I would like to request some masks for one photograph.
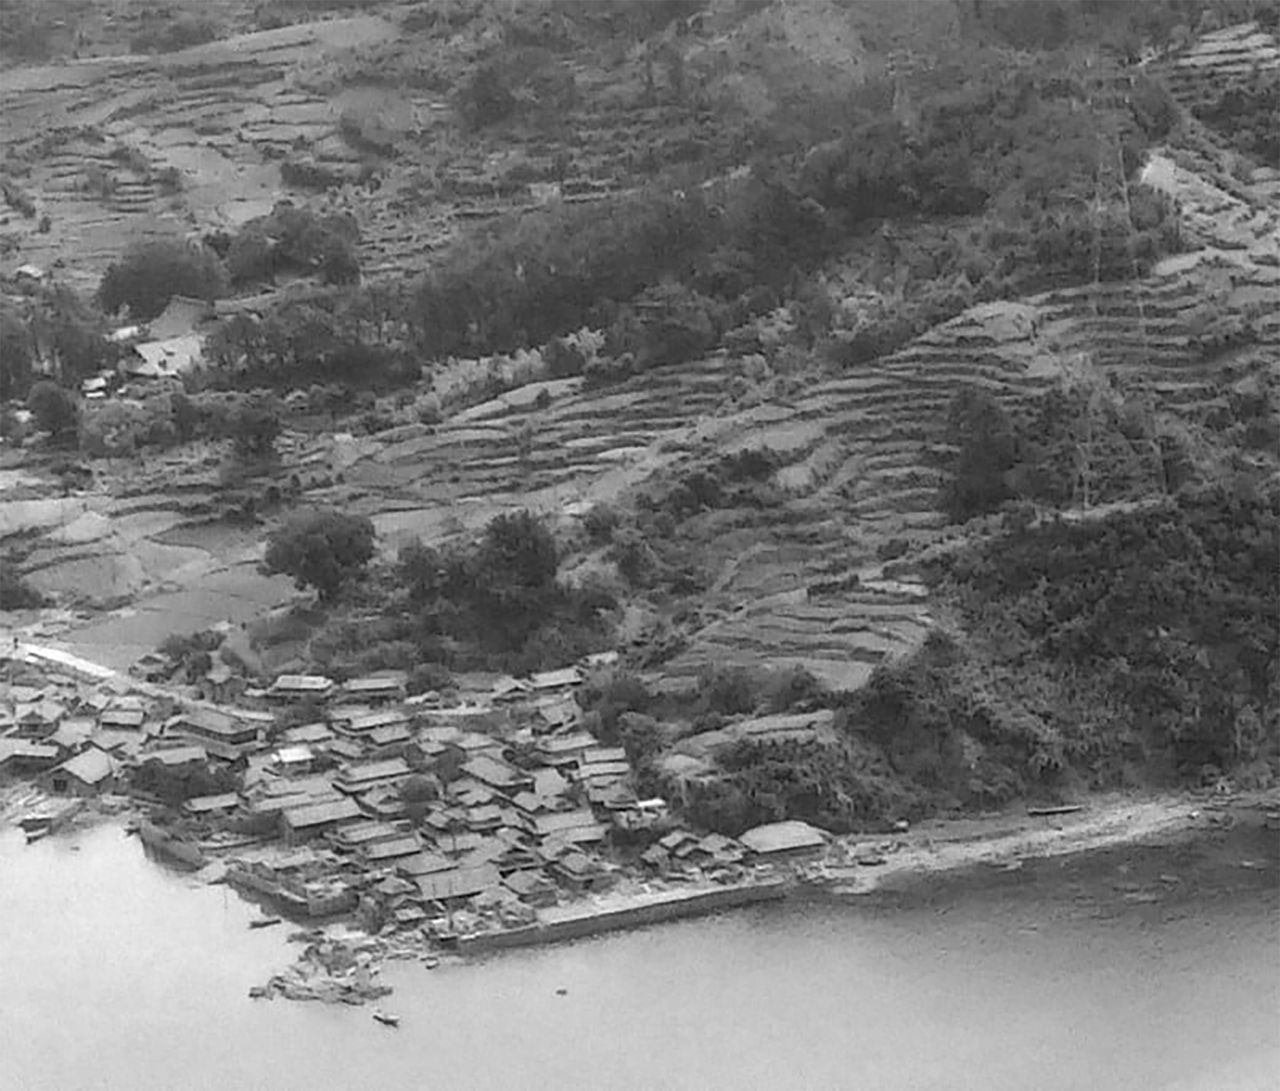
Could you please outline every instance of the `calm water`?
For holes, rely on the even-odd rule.
[[[1017,1089],[1212,1089],[1280,1087],[1280,990],[1276,898],[1256,871],[1244,886],[1157,906],[1124,904],[1105,875],[1014,876],[1007,889],[951,889],[894,909],[795,903],[429,971],[416,964],[392,964],[390,1007],[404,1019],[398,1032],[375,1025],[365,1009],[247,1000],[247,988],[290,960],[283,929],[248,931],[252,909],[222,887],[201,888],[151,862],[115,828],[26,847],[13,831],[0,834],[0,1088],[26,1091],[96,1089],[343,1089],[411,1087],[442,1089]]]

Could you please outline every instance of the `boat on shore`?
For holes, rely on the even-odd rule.
[[[204,866],[207,862],[199,847],[192,843],[174,836],[167,831],[148,821],[139,823],[138,836],[145,846],[156,854],[175,861],[193,870],[197,870]]]
[[[397,1028],[400,1022],[399,1016],[377,1009],[372,1014],[372,1018],[376,1021],[388,1027]]]

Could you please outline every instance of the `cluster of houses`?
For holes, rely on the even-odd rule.
[[[580,667],[498,682],[476,700],[447,704],[435,694],[407,697],[402,676],[388,674],[336,683],[320,676],[284,675],[268,687],[245,690],[234,708],[115,692],[129,687],[51,677],[29,664],[11,663],[0,708],[0,772],[37,779],[51,793],[83,796],[162,783],[176,835],[227,861],[229,880],[273,898],[301,916],[320,916],[361,907],[386,927],[409,926],[464,907],[501,925],[517,922],[565,897],[600,891],[637,872],[671,879],[731,873],[758,855],[744,842],[675,828],[662,799],[637,799],[625,750],[602,745],[582,727],[574,692],[585,677]],[[632,847],[628,866],[621,863],[620,844]]]

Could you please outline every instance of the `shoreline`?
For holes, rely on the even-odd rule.
[[[1257,812],[1260,824],[1265,812],[1280,812],[1280,789],[1220,794],[1177,792],[1131,794],[1107,793],[1085,798],[1080,812],[1038,817],[1010,811],[972,818],[941,818],[928,821],[906,834],[878,841],[856,835],[834,838],[825,860],[815,866],[812,881],[840,896],[871,895],[881,890],[961,876],[982,867],[1004,865],[1011,871],[1027,860],[1082,856],[1102,850],[1176,841],[1235,823],[1238,812]]]

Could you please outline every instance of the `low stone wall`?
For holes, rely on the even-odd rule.
[[[537,924],[515,929],[460,937],[457,948],[464,954],[570,940],[609,931],[644,926],[782,898],[787,894],[788,883],[782,879],[754,883],[689,891],[677,890],[637,896],[614,905],[587,905],[563,907],[545,911]]]

